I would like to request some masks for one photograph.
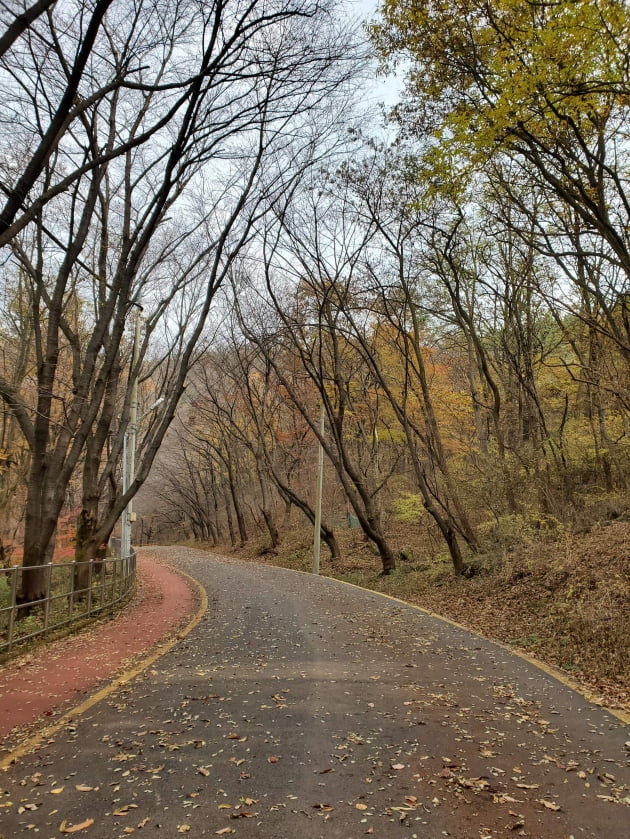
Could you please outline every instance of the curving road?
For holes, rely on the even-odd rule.
[[[630,734],[622,722],[519,658],[456,627],[391,600],[328,580],[175,547],[154,550],[199,581],[209,593],[209,610],[193,631],[142,674],[0,776],[0,836],[79,837],[159,837],[235,835],[235,839],[357,839],[363,835],[424,839],[526,836],[535,839],[627,839],[630,834]]]

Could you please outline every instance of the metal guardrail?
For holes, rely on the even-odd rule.
[[[0,568],[0,654],[10,652],[15,645],[102,612],[124,599],[133,587],[136,575],[136,558],[134,553],[127,558],[111,557],[99,560],[52,563],[40,566]],[[38,571],[43,573],[45,597],[36,601],[18,603],[17,598],[21,589],[22,575]]]

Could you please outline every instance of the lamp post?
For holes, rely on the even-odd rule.
[[[139,418],[134,419],[133,428],[130,421],[130,429],[125,433],[123,441],[123,494],[128,490],[135,478],[135,454],[137,435],[137,425],[154,410],[166,400],[163,395],[155,401]],[[128,557],[131,552],[131,525],[136,520],[133,511],[133,499],[130,499],[123,512],[121,523],[121,557]]]
[[[324,404],[322,399],[320,406],[319,425],[320,437],[318,452],[317,494],[316,499],[314,531],[313,560],[313,573],[318,575],[320,571],[321,537],[322,504],[323,486],[324,451],[322,441],[325,428],[325,421]]]
[[[138,394],[138,377],[136,373],[131,382],[131,395],[129,428],[125,433],[123,441],[123,495],[127,492],[134,479],[135,471],[135,457],[137,422]],[[131,526],[133,519],[133,501],[129,500],[123,512],[121,524],[121,559],[129,558],[131,551]],[[131,363],[132,369],[138,358],[141,332],[141,320],[140,313],[137,314],[135,325],[133,351]]]

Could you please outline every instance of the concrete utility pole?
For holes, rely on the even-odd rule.
[[[135,458],[137,431],[138,391],[138,377],[136,373],[131,380],[131,393],[129,427],[125,434],[123,444],[123,494],[127,492],[135,477]],[[131,526],[134,519],[133,506],[133,500],[130,498],[123,512],[121,523],[121,558],[128,558],[131,554]],[[135,322],[133,353],[131,363],[132,370],[138,358],[139,353],[141,330],[141,306]]]
[[[323,401],[320,405],[319,428],[321,437],[319,445],[318,456],[317,491],[316,499],[314,533],[313,562],[313,573],[318,575],[320,571],[321,532],[323,482],[324,450],[321,440],[323,438],[325,427],[325,419],[324,406]]]

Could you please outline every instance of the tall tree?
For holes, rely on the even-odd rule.
[[[254,225],[317,157],[318,143],[332,134],[337,111],[329,99],[358,69],[347,51],[345,33],[333,25],[330,9],[309,0],[232,0],[205,5],[140,4],[131,15],[127,2],[102,2],[76,18],[74,4],[59,2],[51,13],[28,29],[5,56],[3,68],[9,92],[3,107],[24,115],[15,132],[33,137],[25,146],[36,151],[24,162],[3,154],[6,201],[0,238],[12,250],[4,271],[19,267],[28,275],[37,367],[37,396],[33,402],[10,382],[0,379],[0,394],[14,415],[31,451],[24,543],[24,565],[35,566],[49,558],[68,483],[85,456],[84,511],[93,525],[83,543],[86,557],[107,537],[125,505],[144,481],[182,392],[214,296],[236,255],[252,236]],[[165,402],[147,430],[135,478],[126,493],[112,496],[102,515],[95,512],[103,485],[110,479],[130,420],[131,382],[152,375]],[[143,304],[146,331],[124,377],[126,322],[138,302]],[[23,601],[38,600],[44,592],[45,575],[35,571],[24,575]],[[17,71],[18,53],[29,55],[29,72]],[[116,443],[106,451],[113,431]]]

